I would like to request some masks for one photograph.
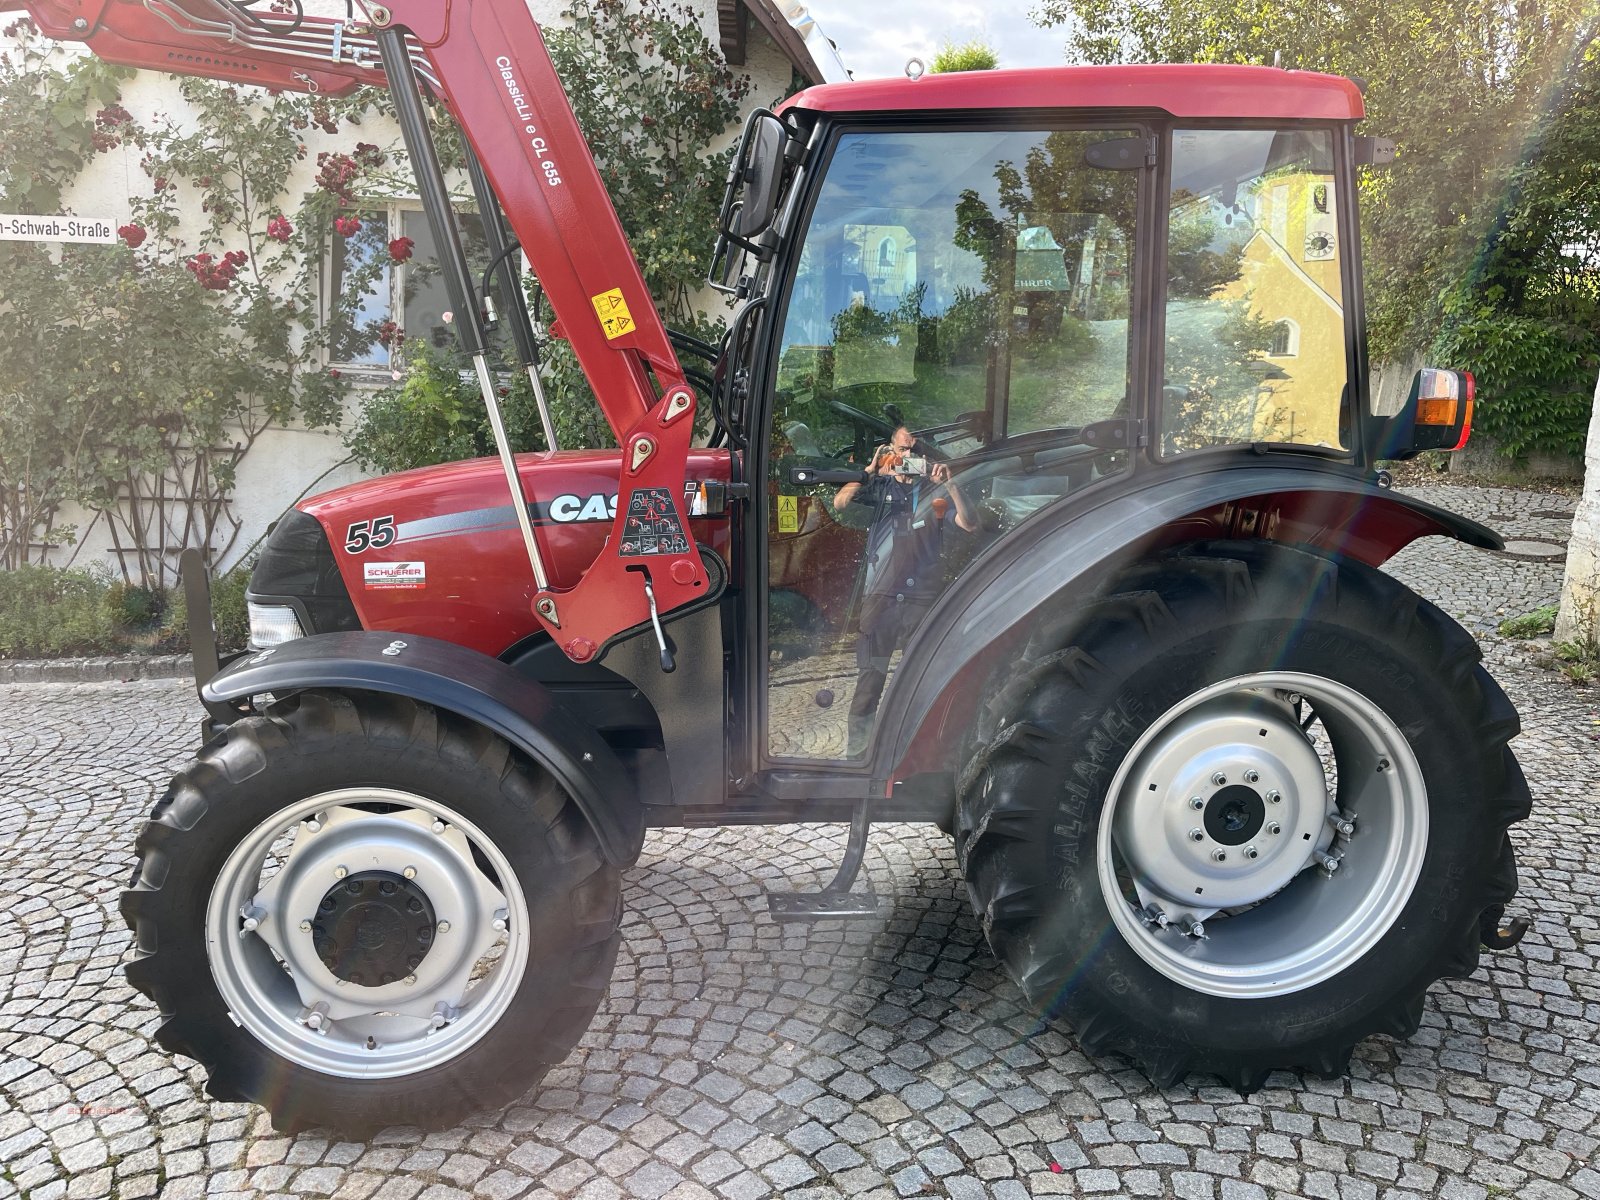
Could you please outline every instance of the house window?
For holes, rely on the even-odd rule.
[[[403,203],[363,208],[359,211],[360,229],[347,236],[330,233],[324,269],[324,315],[329,324],[329,363],[337,366],[386,372],[399,366],[399,358],[383,336],[385,323],[392,321],[410,342],[420,338],[435,348],[446,349],[457,346],[456,335],[443,317],[452,308],[439,266],[437,247],[422,209]],[[481,272],[488,263],[481,221],[475,212],[458,214],[468,259],[475,272]],[[391,241],[403,237],[413,240],[411,257],[401,264],[394,261],[389,249]],[[354,300],[338,312],[333,299],[354,291]]]
[[[1297,355],[1299,350],[1299,329],[1296,323],[1286,318],[1278,320],[1273,327],[1272,338],[1267,354],[1271,357],[1292,357]]]

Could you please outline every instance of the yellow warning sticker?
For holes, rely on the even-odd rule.
[[[636,327],[626,301],[620,288],[616,288],[592,297],[592,302],[608,341],[632,332]]]
[[[798,497],[779,495],[777,499],[778,529],[779,533],[793,533],[798,531],[799,527],[798,504]]]

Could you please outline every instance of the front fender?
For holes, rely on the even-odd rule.
[[[1315,545],[1378,566],[1419,536],[1444,535],[1484,549],[1502,549],[1504,542],[1493,530],[1437,506],[1352,478],[1348,472],[1308,467],[1246,465],[1178,473],[1165,471],[1087,493],[1081,500],[1049,507],[1002,539],[937,604],[912,639],[880,709],[879,732],[871,758],[872,778],[888,780],[917,769],[906,757],[929,715],[945,711],[939,703],[952,683],[993,645],[1060,592],[1092,585],[1112,563],[1124,561],[1131,550],[1215,537],[1253,537]]]
[[[578,722],[545,687],[506,664],[479,652],[437,639],[384,632],[349,632],[310,636],[241,657],[202,684],[201,700],[216,705],[267,692],[277,695],[309,688],[398,694],[465,717],[503,737],[552,773],[591,823],[609,863],[629,866],[643,849],[644,817],[642,802],[616,755],[595,731]]]

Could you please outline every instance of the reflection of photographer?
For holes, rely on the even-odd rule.
[[[858,677],[850,710],[849,755],[860,755],[884,686],[894,649],[903,645],[936,599],[943,582],[940,563],[943,523],[951,506],[956,526],[974,533],[980,526],[960,490],[951,480],[949,467],[918,454],[915,436],[903,424],[895,430],[889,445],[878,448],[866,470],[868,481],[841,486],[832,503],[838,512],[859,503],[874,509],[866,552],[864,593],[857,646]]]

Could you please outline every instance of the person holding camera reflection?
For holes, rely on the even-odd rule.
[[[889,444],[878,448],[866,470],[866,482],[844,484],[834,497],[834,508],[841,512],[856,503],[872,507],[873,517],[867,539],[864,586],[856,653],[858,674],[849,717],[848,757],[863,753],[895,649],[903,646],[936,599],[944,582],[941,561],[943,526],[948,515],[962,531],[976,532],[980,525],[945,463],[934,463],[917,454],[917,440],[907,426],[896,427]]]

